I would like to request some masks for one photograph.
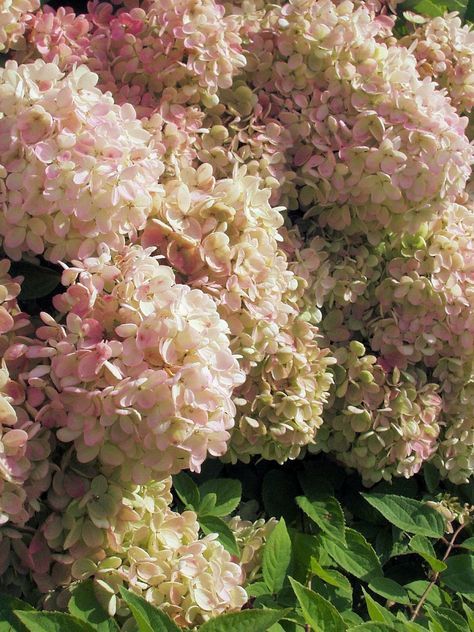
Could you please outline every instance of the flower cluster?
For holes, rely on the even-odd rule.
[[[2,0],[0,7],[0,52],[3,53],[11,49],[20,49],[24,47],[23,35],[25,31],[25,21],[29,13],[37,10],[40,6],[40,0]]]
[[[386,44],[381,38],[387,26],[386,21],[373,18],[369,9],[347,1],[335,4],[330,0],[301,0],[279,6],[269,5],[266,14],[258,22],[259,28],[248,34],[247,63],[244,84],[234,86],[235,97],[228,99],[229,109],[246,121],[247,137],[253,132],[241,154],[257,162],[264,177],[273,175],[281,183],[282,200],[291,207],[307,209],[320,226],[366,234],[389,230],[399,232],[414,230],[432,210],[439,200],[452,200],[461,192],[469,175],[472,151],[464,135],[467,119],[462,119],[433,82],[418,75],[416,58],[404,47]],[[236,143],[246,142],[243,128],[236,136]],[[233,100],[240,100],[241,94],[245,107],[234,106]],[[261,156],[261,146],[273,148]],[[285,184],[290,186],[289,200],[285,191]]]
[[[124,629],[128,629],[126,619],[130,616],[118,594],[119,587],[125,585],[165,611],[182,627],[192,627],[224,611],[238,609],[246,602],[247,596],[242,586],[243,572],[212,534],[199,540],[199,527],[196,516],[191,510],[178,515],[169,508],[171,479],[145,485],[123,484],[113,476],[95,475],[97,468],[75,464],[74,468],[56,473],[47,499],[52,512],[41,530],[51,554],[51,562],[55,568],[38,581],[47,582],[52,574],[61,572],[64,586],[72,580],[93,578],[97,597],[112,617],[116,613],[123,621]],[[56,588],[50,581],[49,591]],[[48,589],[46,582],[42,588]]]
[[[458,205],[449,205],[438,219],[420,233],[404,238],[398,251],[394,247],[386,271],[386,276],[374,291],[380,307],[379,317],[372,320],[368,327],[372,348],[380,353],[387,362],[402,369],[421,361],[428,367],[436,368],[441,358],[454,357],[463,360],[472,359],[474,352],[474,319],[473,315],[474,299],[474,216],[471,208]]]
[[[437,392],[437,384],[429,383],[421,370],[401,373],[397,368],[390,372],[372,355],[367,354],[364,345],[353,340],[346,348],[342,347],[335,352],[338,363],[335,369],[335,382],[333,398],[329,405],[324,425],[321,429],[316,447],[309,446],[311,451],[331,451],[343,463],[359,471],[366,484],[372,484],[382,480],[390,480],[393,475],[412,477],[435,452],[440,431],[439,420],[442,402]]]
[[[474,79],[473,75],[474,53],[474,32],[469,24],[463,25],[457,13],[449,13],[442,17],[436,17],[432,19],[424,19],[416,16],[415,23],[423,22],[413,32],[400,40],[400,44],[412,49],[417,61],[417,68],[422,78],[427,77],[433,78],[441,87],[446,89],[453,105],[461,112],[470,112],[474,104]]]
[[[34,404],[35,394],[27,389],[22,381],[14,361],[10,367],[5,360],[5,349],[18,335],[27,331],[29,322],[27,317],[20,310],[16,299],[21,289],[17,279],[12,279],[8,273],[10,266],[9,260],[1,260],[0,265],[0,342],[3,351],[0,372],[0,525],[9,524],[23,526],[39,508],[39,496],[49,488],[51,468],[50,455],[52,448],[52,439],[50,431],[34,418]]]
[[[244,520],[239,516],[234,516],[229,520],[228,525],[234,534],[240,553],[240,565],[245,575],[246,583],[254,582],[261,576],[262,568],[263,549],[267,540],[277,523],[276,519],[272,518],[267,521],[261,518],[253,522],[248,520]]]
[[[216,179],[210,164],[203,164],[197,169],[184,169],[178,179],[170,179],[165,186],[163,203],[156,216],[152,214],[142,235],[143,246],[157,245],[172,266],[182,274],[190,285],[198,287],[215,298],[221,315],[230,326],[232,348],[241,358],[240,364],[248,376],[246,382],[236,393],[238,416],[229,455],[232,460],[247,459],[254,453],[282,461],[298,455],[302,447],[313,440],[317,429],[322,423],[321,413],[331,383],[327,368],[332,361],[327,352],[318,346],[317,331],[299,316],[297,304],[303,293],[303,281],[288,269],[285,253],[279,246],[281,239],[278,230],[283,221],[280,209],[269,206],[270,189],[262,187],[258,177],[248,174],[246,168],[235,169],[232,178]]]
[[[198,289],[176,283],[173,271],[139,246],[129,247],[114,257],[105,246],[100,257],[86,259],[65,270],[62,280],[69,290],[55,298],[55,305],[66,317],[64,326],[43,313],[44,326],[37,329],[38,340],[25,345],[18,352],[29,358],[43,358],[43,385],[48,380],[53,387],[38,415],[44,425],[57,428],[57,438],[64,443],[73,441],[79,462],[86,463],[98,457],[103,465],[120,467],[122,479],[141,483],[189,468],[197,472],[208,453],[217,456],[224,454],[234,421],[235,407],[231,399],[233,388],[243,382],[243,375],[229,347],[227,324],[219,317],[214,300]]]
[[[143,127],[131,105],[116,106],[109,95],[104,95],[96,88],[97,76],[84,66],[79,66],[65,76],[55,64],[39,61],[18,66],[16,62],[10,60],[0,72],[0,150],[2,158],[0,169],[0,199],[3,209],[0,219],[0,234],[5,252],[14,260],[18,260],[24,251],[43,255],[51,261],[68,260],[93,255],[101,242],[117,250],[143,226],[161,189],[157,182],[163,168],[156,151],[150,147],[150,135]]]

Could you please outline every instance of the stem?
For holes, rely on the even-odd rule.
[[[418,617],[423,606],[429,594],[433,587],[436,583],[440,575],[440,571],[436,571],[430,583],[426,588],[421,597],[415,609],[411,618],[411,621],[413,621]],[[459,534],[461,532],[465,525],[460,525],[457,529],[453,534],[450,541],[449,541],[447,549],[443,558],[442,559],[443,562],[448,558],[452,550],[455,545],[455,541]]]

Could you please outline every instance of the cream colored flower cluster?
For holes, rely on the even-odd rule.
[[[6,255],[17,261],[24,251],[44,255],[49,261],[70,260],[95,254],[99,243],[105,243],[116,251],[143,226],[161,190],[158,180],[164,169],[156,151],[150,147],[151,135],[145,131],[131,105],[116,106],[111,97],[96,88],[97,76],[84,66],[79,66],[65,76],[55,64],[38,60],[32,64],[18,65],[10,60],[0,72],[0,154],[0,201],[4,210],[0,216],[0,234]]]

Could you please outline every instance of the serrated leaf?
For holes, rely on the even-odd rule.
[[[338,611],[342,612],[352,608],[352,586],[347,578],[337,571],[332,572],[337,575],[341,583],[345,580],[346,584],[343,586],[335,586],[326,583],[318,577],[313,577],[311,583],[311,587],[313,591],[319,594],[335,606]]]
[[[367,610],[370,620],[375,622],[390,623],[394,617],[389,611],[380,604],[373,599],[370,594],[367,593],[364,588],[362,588],[366,604]]]
[[[410,601],[406,589],[397,582],[389,578],[383,577],[378,577],[369,582],[369,587],[372,591],[385,598],[399,604],[410,605]]]
[[[138,627],[139,632],[181,632],[181,629],[162,611],[152,605],[140,596],[122,587],[120,589],[121,595],[130,609]]]
[[[474,537],[469,537],[471,538],[468,538],[459,544],[460,547],[471,551],[474,551]]]
[[[470,632],[466,621],[455,611],[447,609],[440,609],[434,610],[431,608],[424,608],[430,620],[437,625],[436,627],[442,632]]]
[[[304,496],[300,496],[296,498],[297,504],[308,517],[316,523],[323,532],[345,544],[345,522],[343,513],[340,505],[336,498],[329,496],[322,496],[310,499]]]
[[[306,622],[316,632],[325,632],[330,629],[333,632],[344,632],[347,628],[341,616],[333,605],[328,601],[313,591],[307,588],[292,578],[290,578],[290,582],[297,598]]]
[[[24,611],[15,611],[15,613],[25,626],[31,632],[66,632],[94,632],[94,628],[87,623],[70,615],[64,613],[56,612]]]
[[[324,547],[327,552],[334,561],[346,571],[359,578],[364,580],[369,581],[376,577],[383,575],[380,562],[373,548],[359,532],[346,528],[346,537],[347,547],[345,547],[339,542],[326,537],[322,538]]]
[[[388,494],[369,494],[363,493],[362,495],[368,503],[376,509],[392,524],[404,531],[418,535],[437,538],[443,537],[446,524],[442,516],[434,509],[419,501],[409,498]]]
[[[0,632],[25,632],[27,629],[19,619],[14,611],[33,611],[34,609],[27,603],[16,598],[4,594],[0,594]]]
[[[433,0],[409,0],[408,2],[404,2],[402,6],[402,10],[409,10],[422,15],[429,17],[433,17],[442,16],[446,11],[446,6],[445,4],[433,2]]]
[[[240,501],[242,493],[242,486],[240,481],[231,479],[214,479],[206,482],[199,486],[199,491],[202,498],[210,493],[215,494],[216,498],[215,506],[210,513],[212,515],[221,517],[229,515],[238,505]]]
[[[355,626],[359,625],[363,623],[363,619],[361,617],[351,610],[348,610],[343,612],[342,611],[341,615],[343,619],[350,629]]]
[[[199,489],[189,475],[183,472],[181,472],[173,477],[173,486],[178,496],[185,506],[196,510],[200,502],[200,496]]]
[[[268,628],[285,616],[288,610],[262,609],[256,610],[245,610],[240,612],[225,614],[211,619],[199,627],[199,632],[267,632]]]
[[[310,569],[313,575],[317,576],[325,582],[331,585],[345,590],[347,586],[347,582],[346,578],[336,571],[329,569],[325,569],[318,563],[316,559],[312,557],[310,561]]]
[[[449,594],[441,589],[437,586],[433,585],[430,590],[426,599],[426,603],[436,607],[445,606],[449,606],[452,600]],[[407,584],[404,586],[408,593],[410,599],[414,602],[418,601],[424,593],[430,582],[423,580],[417,580]]]
[[[55,270],[44,266],[37,265],[24,261],[19,261],[12,264],[12,275],[21,275],[24,279],[21,285],[21,289],[20,298],[24,300],[33,300],[47,296],[53,292],[60,283],[61,279],[61,272]]]
[[[119,628],[117,624],[101,606],[96,597],[94,590],[94,585],[92,580],[88,580],[82,582],[75,587],[68,603],[68,607],[70,614],[94,626],[95,632],[119,632]]]
[[[218,534],[218,539],[219,541],[227,551],[238,558],[240,558],[240,553],[234,534],[227,524],[219,517],[207,515],[208,516],[199,516],[199,523],[202,530],[206,535],[213,533]]]
[[[284,518],[282,517],[271,533],[267,540],[263,553],[263,561],[262,565],[263,577],[272,594],[278,593],[283,586],[291,560],[291,541],[286,526]]]
[[[474,555],[468,554],[462,554],[450,557],[446,561],[447,569],[440,574],[440,579],[442,583],[452,590],[461,594],[470,600],[474,600]]]
[[[430,566],[435,572],[440,572],[446,569],[446,564],[442,561],[437,559],[434,548],[430,540],[424,536],[417,536],[412,537],[409,544],[410,549],[419,554]]]

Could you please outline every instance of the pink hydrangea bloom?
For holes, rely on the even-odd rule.
[[[440,429],[441,399],[437,393],[437,384],[427,382],[426,377],[420,369],[401,373],[396,369],[391,372],[386,371],[373,355],[368,355],[362,343],[352,341],[348,346],[339,348],[335,353],[338,363],[335,369],[334,397],[329,404],[325,416],[325,422],[319,432],[317,444],[309,447],[310,451],[318,452],[322,450],[334,454],[338,460],[359,472],[365,484],[370,485],[382,480],[391,480],[392,476],[403,476],[408,478],[418,472],[424,462],[430,459],[436,450]]]
[[[26,28],[25,37],[27,44],[26,48],[16,53],[14,58],[21,64],[39,57],[49,63],[56,63],[63,70],[72,70],[73,64],[86,62],[88,56],[90,22],[84,15],[76,15],[70,7],[60,7],[56,10],[45,4],[39,11],[24,18]]]
[[[395,251],[387,266],[387,276],[376,289],[376,295],[380,305],[380,317],[372,320],[369,327],[372,348],[380,353],[393,366],[404,368],[409,364],[422,361],[426,366],[436,368],[440,359],[454,357],[467,360],[474,356],[474,323],[472,298],[474,255],[474,223],[472,209],[454,204],[443,210],[439,217],[419,236],[405,238],[401,251]]]
[[[245,379],[229,347],[227,324],[219,317],[214,300],[198,289],[176,283],[173,272],[140,246],[129,247],[114,257],[104,245],[101,257],[87,259],[64,272],[63,283],[70,286],[65,294],[56,296],[55,305],[66,317],[64,325],[60,325],[47,315],[43,315],[44,326],[36,331],[43,343],[26,345],[23,352],[28,357],[49,359],[49,375],[43,377],[48,399],[38,416],[45,425],[57,427],[57,437],[61,442],[73,441],[79,462],[88,463],[97,457],[105,465],[120,467],[122,478],[140,483],[188,468],[197,472],[208,453],[217,456],[224,454],[234,421],[235,407],[231,400],[233,389]],[[48,380],[55,386],[48,390]]]
[[[242,585],[244,577],[241,569],[217,540],[215,533],[199,540],[199,526],[196,513],[189,511],[179,514],[169,510],[171,479],[140,486],[124,483],[98,473],[96,468],[74,464],[74,469],[56,473],[48,498],[52,511],[41,530],[55,558],[63,563],[63,572],[69,572],[68,582],[92,577],[97,598],[112,616],[116,614],[122,623],[124,618],[122,601],[118,595],[119,586],[124,585],[162,609],[182,627],[193,627],[222,612],[239,609],[248,599]],[[48,576],[42,578],[43,589],[47,587]],[[54,562],[49,574],[55,571]]]
[[[400,40],[400,44],[411,48],[417,60],[417,68],[421,77],[427,76],[433,78],[441,87],[446,89],[453,105],[461,112],[470,112],[474,104],[474,32],[469,24],[463,25],[457,13],[449,13],[442,17],[438,16],[432,19],[425,19],[417,15],[413,22],[421,24],[413,32]]]
[[[331,382],[327,368],[331,361],[328,351],[320,349],[317,339],[317,330],[298,318],[298,304],[303,292],[303,283],[288,268],[285,254],[279,247],[281,237],[278,231],[283,221],[281,208],[270,206],[270,189],[263,186],[260,177],[248,173],[246,167],[234,170],[231,178],[216,179],[209,164],[204,164],[195,170],[190,168],[181,171],[178,178],[169,180],[165,185],[163,204],[149,220],[141,238],[143,246],[157,245],[167,259],[186,279],[190,285],[198,287],[216,298],[219,312],[229,325],[232,336],[232,348],[241,358],[240,364],[248,376],[246,383],[236,392],[238,419],[233,435],[229,458],[248,460],[253,453],[283,462],[288,457],[296,457],[302,447],[313,440],[317,429],[322,424],[321,411]]]
[[[40,0],[3,0],[0,4],[0,52],[7,52],[10,48],[14,49],[23,48],[25,44],[23,37],[25,29],[25,19],[28,13],[35,11],[40,8]]]
[[[3,156],[0,171],[0,198],[4,210],[0,218],[0,231],[5,252],[16,261],[24,251],[42,254],[51,261],[89,256],[95,252],[98,244],[105,241],[113,250],[122,248],[126,236],[130,237],[143,226],[161,189],[157,182],[164,168],[155,151],[150,146],[150,135],[136,118],[135,110],[130,105],[116,106],[109,95],[103,95],[95,86],[98,77],[82,65],[64,77],[55,64],[38,60],[32,64],[18,65],[10,60],[0,72],[0,94],[2,117],[0,121],[0,150]]]
[[[0,350],[1,356],[0,379],[0,524],[8,527],[12,525],[23,526],[40,507],[39,497],[49,486],[52,465],[50,457],[53,444],[50,432],[34,419],[34,410],[30,404],[31,397],[18,371],[20,367],[13,361],[9,362],[8,347],[20,334],[27,333],[29,321],[25,314],[20,310],[16,299],[20,291],[19,279],[12,279],[8,273],[10,265],[9,260],[1,260],[0,265]]]
[[[91,68],[100,74],[102,85],[120,95],[123,87],[131,88],[137,106],[140,101],[155,98],[157,103],[167,87],[176,91],[175,103],[197,102],[201,98],[212,103],[219,88],[229,88],[232,84],[233,76],[246,64],[234,16],[224,16],[224,7],[213,0],[149,0],[130,10],[123,9],[111,16],[111,6],[107,3],[90,3],[89,8],[89,18],[94,26],[91,44]]]
[[[250,90],[245,100],[254,112],[265,104],[265,118],[260,117],[259,126],[266,130],[265,119],[274,130],[281,126],[291,133],[290,145],[285,134],[276,134],[276,148],[260,157],[262,145],[255,134],[242,151],[257,162],[264,177],[274,176],[281,181],[283,201],[292,208],[303,207],[322,226],[350,232],[370,233],[374,240],[384,230],[400,232],[413,230],[432,212],[433,203],[440,200],[453,200],[462,190],[470,173],[473,152],[464,134],[468,119],[461,119],[446,97],[429,78],[421,79],[416,71],[416,59],[406,48],[379,39],[386,30],[384,20],[375,19],[365,5],[355,6],[348,1],[335,4],[329,0],[301,0],[279,6],[269,5],[265,16],[258,21],[259,30],[251,33],[246,44],[247,62],[244,78],[246,85],[237,83],[231,92]],[[230,97],[227,101],[230,114],[235,104]],[[263,149],[269,143],[264,136]]]

